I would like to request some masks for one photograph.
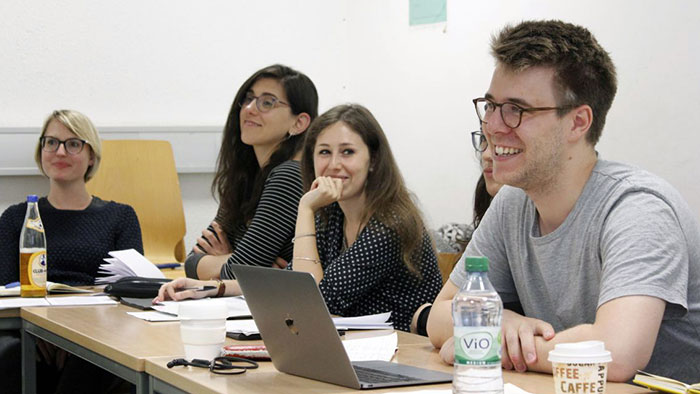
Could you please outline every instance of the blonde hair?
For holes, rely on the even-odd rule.
[[[89,166],[83,178],[86,182],[92,178],[96,173],[100,163],[101,157],[101,141],[98,132],[93,124],[88,117],[78,111],[70,110],[57,110],[48,116],[43,125],[39,140],[36,147],[35,154],[35,160],[41,173],[46,175],[43,169],[41,157],[42,148],[40,140],[44,135],[51,121],[55,120],[59,122],[79,138],[86,141],[92,152],[93,156],[93,164]]]

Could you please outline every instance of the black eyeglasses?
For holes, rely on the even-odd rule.
[[[474,148],[478,153],[482,153],[483,152],[487,149],[488,145],[487,139],[486,138],[482,131],[478,130],[479,131],[475,131],[471,132],[472,144]]]
[[[552,110],[562,110],[574,108],[573,105],[557,107],[536,107],[524,108],[514,103],[509,102],[497,103],[487,98],[477,98],[473,100],[478,117],[481,122],[487,123],[489,118],[496,110],[499,106],[501,109],[501,117],[505,125],[510,128],[517,128],[521,124],[523,112],[534,112]]]
[[[282,101],[273,95],[265,93],[259,96],[255,96],[251,93],[248,93],[239,104],[240,107],[245,107],[249,105],[252,101],[255,101],[256,107],[259,111],[263,113],[268,112],[274,108],[279,105],[283,105],[288,106],[289,104]]]
[[[254,369],[258,368],[258,363],[252,360],[230,356],[224,356],[220,357],[217,357],[212,360],[194,359],[191,362],[184,359],[175,359],[167,363],[167,367],[171,368],[175,366],[190,366],[204,368],[209,368],[210,372],[217,374],[241,374],[245,372],[249,369]]]
[[[75,155],[79,154],[83,150],[84,146],[88,141],[76,138],[70,138],[63,141],[53,137],[44,136],[40,138],[40,143],[43,151],[51,153],[58,151],[61,144],[63,144],[65,150],[68,154]]]

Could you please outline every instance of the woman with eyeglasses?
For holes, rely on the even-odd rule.
[[[100,264],[109,251],[133,248],[143,253],[141,231],[136,214],[130,206],[92,196],[87,191],[85,183],[97,173],[101,156],[101,142],[97,131],[91,121],[82,113],[71,110],[56,110],[45,121],[36,147],[35,160],[39,169],[49,180],[49,194],[39,199],[38,204],[47,242],[47,277],[49,281],[75,285],[93,285]],[[122,381],[94,365],[40,340],[36,340],[41,361],[37,366],[39,391],[61,393],[86,392],[104,392]],[[27,207],[26,202],[10,206],[0,217],[0,285],[19,281],[19,240]],[[2,393],[17,393],[21,392],[20,340],[18,331],[0,331],[0,373],[3,377]]]
[[[302,174],[307,191],[298,203],[292,257],[288,268],[312,273],[317,282],[330,312],[343,316],[355,316],[391,311],[395,329],[408,331],[411,317],[418,306],[435,299],[442,283],[434,251],[419,211],[406,188],[381,127],[369,111],[360,105],[350,104],[338,106],[321,115],[310,127],[304,144]],[[179,290],[213,283],[181,278],[162,286],[154,301],[242,294],[235,280],[220,281],[218,289],[209,291]]]
[[[292,256],[292,240],[298,202],[302,194],[302,186],[299,163],[304,133],[311,122],[317,116],[318,96],[314,84],[305,74],[280,64],[263,68],[246,80],[236,94],[226,122],[212,189],[220,201],[216,219],[204,231],[186,260],[185,268],[188,278],[211,279],[231,279],[234,275],[229,267],[233,264],[257,265],[284,268]]]
[[[503,185],[495,181],[493,177],[493,164],[492,153],[488,148],[487,141],[481,130],[471,132],[472,144],[479,160],[482,171],[474,191],[473,220],[470,226],[469,237],[462,246],[462,249],[466,247],[473,232],[479,225],[493,199]],[[414,315],[411,324],[411,332],[416,333],[420,335],[427,336],[427,323],[432,304],[425,304],[420,307]]]
[[[47,280],[72,285],[93,285],[100,264],[109,251],[133,248],[143,253],[141,231],[136,214],[130,206],[111,201],[105,201],[89,194],[85,183],[97,173],[101,157],[101,142],[97,131],[90,120],[80,112],[71,110],[56,110],[45,120],[35,151],[35,160],[39,169],[49,180],[49,191],[47,196],[39,199],[38,205],[47,241]],[[27,207],[26,202],[11,206],[0,216],[0,284],[5,284],[19,280],[19,239]]]

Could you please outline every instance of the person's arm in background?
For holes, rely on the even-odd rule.
[[[113,251],[114,250],[134,249],[142,254],[144,253],[141,228],[136,213],[131,206],[123,204],[117,205],[121,211],[120,214],[120,224]]]
[[[233,279],[234,275],[231,269],[231,265],[254,265],[266,267],[272,267],[283,252],[285,248],[290,248],[290,243],[294,233],[299,201],[303,193],[301,177],[298,162],[289,161],[278,166],[271,172],[265,184],[253,217],[244,235],[238,240],[232,253],[220,270],[220,278],[225,279]]]
[[[234,241],[232,236],[226,237],[219,224],[212,225],[206,238],[209,244],[220,245],[217,249],[222,250],[227,248],[232,251],[227,254],[215,255],[209,254],[203,255],[196,253],[190,254],[186,268],[189,277],[193,271],[197,273],[196,277],[205,279],[216,278],[230,279],[234,277],[230,267],[234,264],[247,265],[258,265],[268,267],[274,266],[277,259],[294,234],[299,199],[302,195],[302,184],[297,162],[286,162],[275,168],[270,174],[265,184],[253,217],[245,232],[236,242],[233,248],[229,244]],[[223,242],[219,243],[216,238],[228,240],[228,246]],[[199,248],[195,246],[194,251]]]
[[[22,211],[22,204],[10,207],[4,211],[0,218],[0,285],[4,285],[12,282],[19,281],[19,240],[24,219],[25,212]],[[26,211],[26,204],[23,209]]]

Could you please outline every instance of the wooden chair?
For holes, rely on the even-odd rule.
[[[155,264],[181,262],[185,260],[185,248],[183,238],[186,231],[182,198],[171,145],[168,141],[146,140],[103,140],[102,145],[102,159],[96,176],[87,183],[87,188],[90,193],[105,200],[112,200],[131,205],[136,212],[141,227],[145,256]]]
[[[444,285],[449,278],[449,276],[461,256],[461,253],[438,253],[438,264],[442,277]]]

